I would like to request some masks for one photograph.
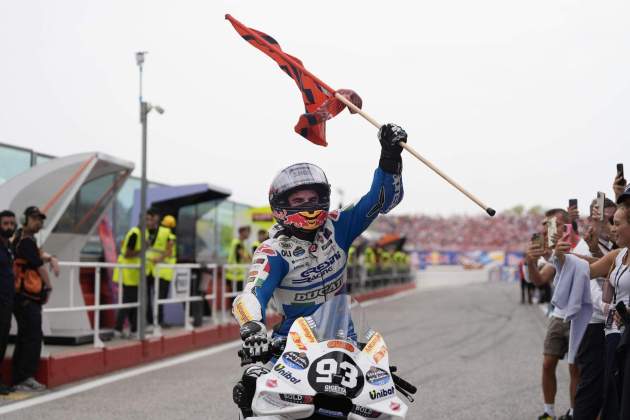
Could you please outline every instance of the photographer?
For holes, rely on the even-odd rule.
[[[48,262],[55,275],[59,275],[58,261],[53,257],[41,251],[36,242],[35,236],[42,228],[46,215],[36,207],[32,206],[25,210],[21,221],[23,229],[16,236],[13,243],[15,251],[14,271],[16,278],[16,294],[14,304],[14,314],[17,324],[17,333],[16,344],[13,356],[13,382],[17,391],[40,391],[47,388],[34,379],[39,363],[43,337],[42,328],[42,307],[48,300],[52,291],[52,287],[49,276],[44,264]]]
[[[570,322],[565,322],[566,313],[558,308],[554,308],[550,317],[544,341],[543,353],[542,385],[544,401],[543,413],[538,419],[545,420],[555,418],[555,398],[557,390],[556,368],[560,359],[564,358],[568,350],[570,326]],[[526,256],[527,262],[528,278],[537,286],[553,283],[556,272],[555,267],[546,261],[542,267],[538,269],[538,262],[540,258],[548,259],[552,253],[549,247],[549,235],[548,231],[549,225],[555,224],[557,228],[557,238],[552,238],[552,242],[556,242],[558,237],[564,236],[566,225],[571,224],[571,216],[567,211],[560,209],[552,209],[545,213],[546,218],[543,223],[544,229],[542,233],[543,243],[532,243],[528,249]],[[572,419],[575,400],[575,393],[579,377],[578,368],[573,364],[569,364],[570,382],[570,395],[571,407],[561,419]],[[571,249],[583,254],[588,252],[588,245],[574,232],[570,233]],[[574,218],[576,212],[572,211]]]

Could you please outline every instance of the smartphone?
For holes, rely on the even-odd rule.
[[[565,228],[565,232],[562,238],[562,239],[566,241],[567,240],[571,241],[571,238],[574,231],[574,227],[573,224],[564,224]]]
[[[618,163],[617,166],[617,174],[622,178],[618,181],[618,185],[625,185],[624,172],[623,167],[623,163]]]
[[[544,239],[541,233],[533,233],[531,239],[532,244],[536,245],[542,249],[544,249]]]
[[[557,233],[557,222],[555,217],[552,217],[547,220],[547,226],[548,246],[553,249],[554,243],[554,237]]]
[[[600,220],[600,221],[604,221],[605,216],[604,211],[605,197],[605,193],[601,192],[597,192],[597,207],[599,212]]]
[[[576,199],[569,199],[569,208],[574,207],[576,207],[577,209],[578,204],[578,200]]]

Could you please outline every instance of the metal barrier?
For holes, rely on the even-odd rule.
[[[241,293],[245,282],[236,280],[236,276],[227,276],[230,270],[243,270],[243,280],[247,279],[248,264],[157,264],[154,282],[154,295],[152,307],[153,319],[153,336],[158,337],[162,335],[159,319],[160,305],[179,303],[184,303],[184,328],[189,331],[193,329],[190,317],[191,302],[209,302],[211,309],[211,322],[215,324],[232,322],[232,317],[227,312],[232,300]],[[102,310],[118,310],[126,308],[135,308],[139,310],[139,302],[123,303],[122,277],[118,284],[117,303],[111,304],[101,304],[101,289],[102,269],[140,269],[140,265],[97,262],[60,262],[59,265],[70,269],[69,278],[69,306],[63,307],[43,308],[44,313],[59,313],[85,311],[94,313],[93,331],[94,347],[103,348],[104,344],[100,336],[102,330],[100,324]],[[409,269],[400,269],[394,266],[388,268],[371,271],[360,265],[348,266],[345,274],[349,292],[354,293],[373,289],[395,283],[407,282],[414,278],[414,272]],[[178,273],[189,276],[185,293],[178,297],[159,298],[159,271],[173,268],[174,274],[172,281],[177,282]],[[75,280],[79,278],[80,268],[94,269],[94,305],[75,306]],[[193,295],[191,287],[192,269],[211,275],[211,293],[207,293],[209,284],[202,285],[196,292],[202,292],[202,295]],[[272,299],[268,312],[277,312]],[[219,275],[222,280],[219,288]],[[139,317],[147,314],[138,314]]]
[[[201,302],[205,300],[211,302],[212,321],[216,322],[215,316],[217,309],[217,290],[218,264],[156,264],[156,275],[154,279],[154,291],[153,306],[152,310],[153,314],[153,336],[157,337],[161,336],[161,327],[159,323],[159,305],[175,303],[184,303],[184,328],[188,331],[192,331],[193,328],[190,322],[190,303],[196,301]],[[159,292],[160,271],[166,269],[174,269],[174,278],[170,281],[177,281],[177,270],[188,270],[189,275],[193,269],[208,270],[212,270],[212,293],[206,293],[201,296],[191,296],[192,274],[187,282],[185,297],[160,299]],[[222,299],[222,314],[224,311],[224,299]],[[206,292],[207,288],[202,291]]]
[[[118,303],[112,304],[101,304],[101,287],[102,269],[140,269],[140,265],[96,262],[59,262],[60,267],[66,267],[70,269],[69,276],[69,306],[63,307],[43,308],[44,313],[60,313],[84,311],[89,312],[94,312],[93,333],[94,347],[103,348],[104,344],[100,337],[101,331],[100,320],[101,311],[108,310],[118,310],[126,308],[139,308],[139,302],[129,303],[122,303],[122,278],[119,283],[118,290]],[[153,311],[154,317],[153,336],[161,336],[161,331],[157,314],[160,305],[171,303],[184,303],[185,307],[184,320],[184,327],[188,330],[192,330],[189,314],[191,301],[208,301],[212,309],[212,321],[217,323],[218,292],[217,288],[218,280],[218,264],[160,264],[156,266],[158,270],[168,268],[189,270],[194,269],[212,270],[212,292],[199,296],[191,296],[190,282],[188,282],[186,296],[175,298],[159,299],[159,273],[156,279],[156,285]],[[94,305],[74,306],[75,294],[75,280],[79,278],[80,268],[94,268]],[[225,312],[224,304],[222,301],[222,312]],[[146,314],[139,314],[139,316],[146,316]]]
[[[110,304],[100,305],[101,276],[101,269],[118,268],[135,269],[139,269],[139,265],[129,264],[121,264],[97,262],[59,262],[60,267],[70,267],[69,307],[58,307],[48,308],[44,307],[43,313],[55,313],[85,311],[87,312],[94,311],[94,346],[98,348],[105,347],[100,337],[100,311],[107,310],[127,308],[139,308],[139,302],[122,304],[122,287],[119,287],[119,299],[117,304]],[[74,296],[75,272],[74,267],[77,273],[83,268],[94,268],[95,272],[94,283],[94,305],[74,306]]]

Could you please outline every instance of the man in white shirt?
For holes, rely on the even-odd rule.
[[[570,323],[564,321],[566,314],[558,308],[554,308],[550,316],[543,348],[542,386],[544,401],[543,413],[538,420],[555,420],[555,398],[557,390],[556,368],[559,360],[563,358],[568,350]],[[555,218],[557,227],[557,234],[560,238],[565,232],[565,224],[571,224],[571,219],[568,212],[562,209],[552,209],[545,213],[546,218],[543,224],[544,228],[542,233],[544,238],[545,248],[540,248],[539,244],[531,244],[526,255],[529,280],[537,286],[553,283],[556,272],[555,267],[549,263],[545,263],[539,270],[537,262],[540,257],[548,258],[551,250],[548,248],[547,223],[551,218]],[[561,416],[559,420],[572,420],[575,392],[579,378],[578,368],[573,364],[569,364],[570,382],[570,395],[571,407],[565,415]],[[588,252],[588,246],[574,231],[571,240],[575,244],[574,249],[575,253]],[[571,209],[573,214],[576,214],[575,209]]]

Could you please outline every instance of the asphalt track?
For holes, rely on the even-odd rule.
[[[484,418],[507,419],[532,419],[541,414],[540,368],[542,343],[546,319],[536,306],[519,305],[519,290],[517,284],[480,282],[486,276],[482,273],[446,272],[431,272],[421,278],[419,291],[372,304],[366,310],[370,324],[380,331],[389,345],[391,363],[399,366],[401,376],[420,387],[416,401],[410,407],[408,419],[461,419]],[[155,365],[144,371],[132,370],[102,378],[60,388],[21,402],[34,405],[0,415],[4,419],[87,419],[236,419],[235,408],[231,400],[231,390],[240,373],[234,345],[212,355],[194,353],[170,366]],[[556,410],[560,412],[568,408],[567,363],[560,363]],[[13,403],[0,408],[9,410]],[[77,386],[91,389],[81,391]]]

